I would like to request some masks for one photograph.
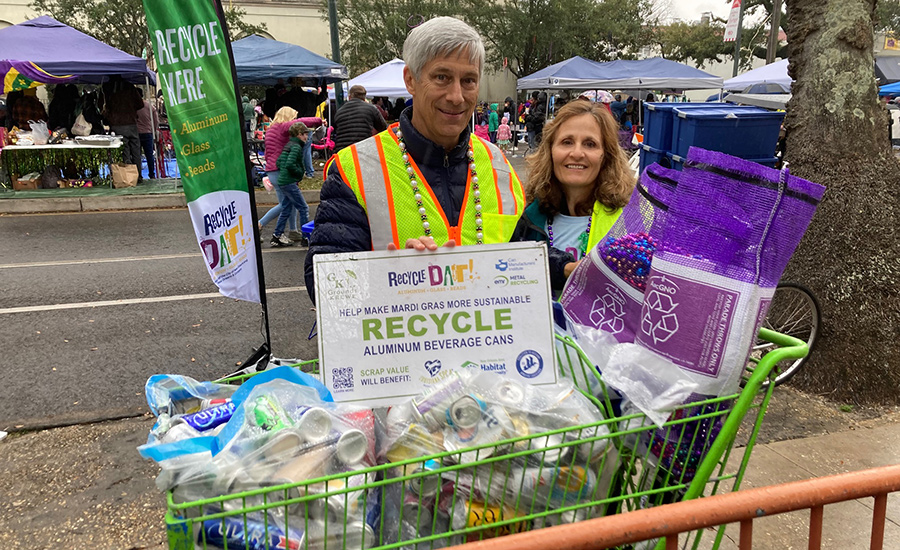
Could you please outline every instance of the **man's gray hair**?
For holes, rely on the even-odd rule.
[[[438,57],[447,55],[459,50],[469,55],[469,60],[478,67],[479,76],[482,74],[485,56],[485,50],[483,42],[478,32],[461,20],[451,17],[436,17],[415,28],[407,37],[404,43],[403,52],[404,61],[414,77],[418,79],[423,68],[428,62]]]

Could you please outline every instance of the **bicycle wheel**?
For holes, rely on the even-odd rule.
[[[819,303],[810,290],[800,284],[792,283],[781,283],[777,288],[762,326],[769,329],[800,339],[808,345],[809,352],[805,358],[782,361],[775,366],[776,372],[773,383],[777,386],[790,380],[808,359],[812,353],[821,328],[821,315]],[[753,368],[762,356],[775,346],[759,339],[751,351],[749,370]]]

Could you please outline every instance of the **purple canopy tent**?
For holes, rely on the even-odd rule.
[[[48,16],[42,16],[0,30],[0,62],[11,67],[35,66],[47,74],[41,82],[54,83],[64,82],[83,83],[102,83],[111,75],[119,75],[134,83],[144,83],[146,79],[155,84],[155,74],[148,69],[144,60],[121,51],[62,23]],[[61,77],[55,81],[50,76]]]

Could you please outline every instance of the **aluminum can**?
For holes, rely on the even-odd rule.
[[[256,398],[251,409],[250,419],[252,424],[261,428],[266,431],[277,431],[291,426],[293,422],[281,405],[274,397],[263,395]]]
[[[159,440],[162,443],[171,443],[199,436],[201,435],[198,431],[179,418],[175,418],[170,421],[169,427]]]
[[[430,392],[412,400],[412,411],[414,416],[433,430],[441,429],[446,421],[446,413],[451,404],[457,399],[466,393],[466,384],[462,377],[455,371],[450,371],[448,375],[438,384],[432,387]]]
[[[295,425],[303,439],[309,443],[315,443],[323,440],[331,434],[333,424],[331,415],[324,408],[317,407],[300,406],[296,412],[296,420]]]
[[[450,516],[451,520],[450,525],[453,530],[485,526],[516,517],[516,512],[509,507],[492,505],[481,502],[472,501],[462,498],[457,498],[456,502],[451,504]],[[465,535],[465,542],[472,542],[488,538],[493,538],[519,532],[526,530],[527,526],[526,522],[518,522],[480,530]]]
[[[530,457],[530,461],[555,466],[564,460],[572,450],[573,446],[564,446],[556,448],[550,448],[564,443],[565,439],[564,435],[560,433],[554,434],[546,434],[541,433],[530,440],[531,448],[534,452]]]
[[[283,548],[295,550],[299,550],[304,547],[305,533],[302,529],[291,528],[286,531],[273,524],[267,524],[241,516],[229,517],[204,521],[202,532],[198,536],[198,542],[221,548],[244,548],[248,550],[267,550],[271,548]]]
[[[506,407],[514,408],[524,410],[526,393],[525,387],[513,380],[505,379],[494,389],[494,395],[498,403]]]
[[[266,439],[264,443],[260,446],[259,451],[266,459],[283,461],[301,453],[304,445],[304,441],[302,436],[298,430],[294,428],[285,428],[276,432]]]
[[[231,402],[231,398],[216,398],[214,399],[201,399],[199,404],[200,410],[204,410],[218,406],[227,403]]]
[[[410,492],[417,497],[434,497],[438,492],[443,482],[442,478],[436,474],[430,474],[408,480],[407,485]],[[428,472],[433,472],[441,468],[441,464],[437,460],[429,459],[423,463],[409,465],[404,468],[404,474],[407,475]]]
[[[496,442],[506,438],[508,433],[512,433],[513,425],[509,416],[501,406],[492,404],[487,406],[482,412],[481,420],[474,428],[461,430],[449,426],[444,429],[444,448],[449,451],[460,451],[459,455],[451,455],[448,459],[464,464],[469,463],[492,456],[497,450],[497,446],[491,446],[469,451],[467,449]]]
[[[352,466],[362,462],[370,448],[370,443],[369,439],[364,432],[358,429],[353,428],[338,432],[333,432],[337,437],[335,443],[335,458],[341,463],[346,466]]]
[[[432,534],[433,520],[433,513],[434,498],[423,498],[416,495],[411,492],[406,492],[401,510],[401,521],[405,522],[414,528],[417,536],[426,536]]]
[[[487,407],[483,401],[470,394],[459,398],[451,404],[446,413],[446,423],[455,430],[458,438],[462,442],[467,442],[473,440],[478,432],[478,427],[482,420],[482,416]]]
[[[199,432],[205,432],[227,422],[232,416],[235,410],[235,406],[233,402],[227,401],[226,402],[212,407],[206,408],[196,413],[190,414],[180,417],[180,420],[189,425]]]
[[[363,487],[375,479],[373,474],[359,474],[296,488],[300,497],[309,494],[321,495],[321,497],[297,505],[288,511],[304,516],[308,506],[309,517],[322,521],[343,523],[353,517],[364,519],[367,489]],[[331,494],[345,489],[352,489],[338,494]]]

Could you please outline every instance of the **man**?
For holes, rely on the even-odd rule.
[[[387,124],[375,105],[366,103],[366,89],[360,85],[353,85],[349,91],[349,99],[335,114],[333,126],[334,126],[333,136],[336,152],[341,150],[348,146],[368,138],[379,132],[386,130]]]
[[[547,104],[547,93],[535,91],[532,95],[531,105],[528,109],[525,118],[526,127],[528,134],[528,138],[529,148],[533,150],[537,148],[542,140],[542,133],[546,118]]]
[[[39,122],[48,120],[48,115],[43,103],[36,96],[36,88],[30,88],[23,91],[21,96],[11,104],[10,111],[10,115],[15,126],[22,130],[27,131],[31,129],[29,121]]]
[[[143,101],[137,88],[116,74],[102,87],[103,91],[100,108],[109,125],[111,131],[123,138],[123,163],[137,165],[139,175],[141,158],[139,133],[137,126],[137,113],[143,106]]]
[[[139,92],[142,99],[143,107],[137,113],[137,125],[141,147],[147,160],[148,174],[149,179],[156,179],[154,151],[154,137],[159,123],[156,108],[144,99],[144,90],[139,88]]]
[[[470,134],[468,126],[475,108],[484,64],[484,46],[478,33],[461,21],[450,17],[437,17],[412,30],[404,44],[404,82],[414,102],[389,129],[338,152],[329,164],[305,265],[305,280],[310,297],[314,300],[313,258],[318,254],[406,248],[434,251],[440,246],[509,242],[524,207],[524,192],[517,176],[499,148]]]

